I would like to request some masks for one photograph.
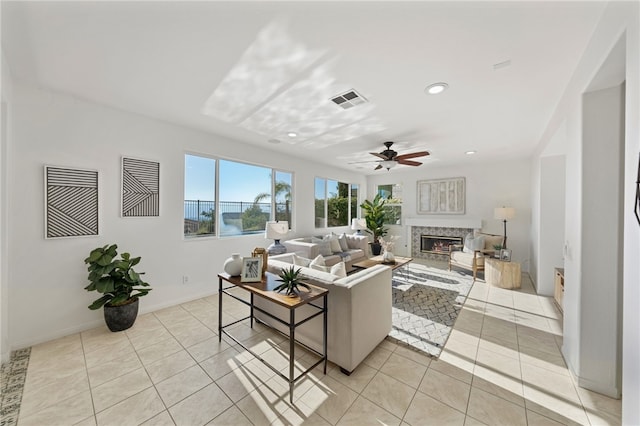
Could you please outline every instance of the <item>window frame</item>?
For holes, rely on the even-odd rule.
[[[275,188],[276,184],[276,173],[285,173],[290,175],[291,181],[291,187],[290,192],[291,196],[289,229],[294,231],[293,217],[294,219],[295,181],[295,173],[292,171],[244,161],[198,152],[190,151],[184,151],[183,154],[183,219],[182,217],[183,226],[182,239],[185,241],[200,241],[204,239],[222,239],[242,237],[249,237],[259,235],[259,232],[253,233],[242,234],[221,235],[219,219],[220,207],[220,162],[224,161],[258,167],[264,168],[270,170],[271,179],[270,186],[271,191],[269,220],[275,220],[276,206]],[[186,171],[184,158],[188,155],[210,159],[215,161],[215,169],[214,208],[216,219],[215,232],[211,234],[193,235],[186,235],[184,232],[184,206],[186,190]]]
[[[344,227],[350,227],[352,218],[361,218],[359,207],[360,203],[360,184],[351,182],[343,182],[337,179],[315,176],[314,179],[314,225],[315,229],[330,229]],[[343,225],[329,226],[328,209],[328,182],[330,181],[336,182],[338,187],[341,184],[347,185],[348,189],[347,204],[347,224]],[[324,183],[324,226],[320,227],[316,226],[315,208],[316,194],[316,184],[318,180],[322,180]],[[356,202],[356,211],[355,215],[353,215],[351,202],[353,185],[357,187]]]

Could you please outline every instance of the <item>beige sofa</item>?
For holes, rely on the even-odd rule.
[[[468,236],[465,240],[465,245],[454,245],[450,246],[449,261],[449,270],[454,266],[472,271],[474,280],[477,279],[477,272],[485,270],[485,257],[493,255],[495,251],[494,246],[503,244],[503,236],[483,233],[477,233],[472,237]]]
[[[364,259],[368,257],[369,245],[369,238],[365,235],[347,234],[343,234],[348,248],[346,250],[321,252],[321,243],[317,242],[311,242],[316,238],[312,237],[297,238],[281,242],[287,249],[287,253],[295,253],[304,258],[313,259],[322,253],[326,266],[331,266],[341,261],[345,262],[347,272],[352,270],[352,264]]]
[[[327,343],[328,359],[339,366],[345,374],[350,374],[376,347],[389,333],[392,327],[391,270],[388,266],[377,265],[342,278],[331,274],[306,267],[295,267],[301,269],[301,276],[309,283],[328,289],[328,314]],[[296,328],[296,339],[321,353],[322,349],[323,323],[321,315]],[[268,271],[277,274],[284,268],[290,267],[293,262],[293,253],[286,253],[281,255],[271,256],[268,261]],[[256,296],[254,301],[255,305],[277,316],[285,321],[289,320],[289,310]],[[256,311],[255,316],[262,321],[288,335],[288,328],[269,317]],[[317,311],[310,307],[304,306],[296,310],[296,320],[300,320]]]

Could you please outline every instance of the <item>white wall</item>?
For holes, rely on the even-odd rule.
[[[583,206],[582,211],[582,246],[580,298],[580,360],[579,385],[613,397],[619,397],[621,392],[619,355],[621,350],[618,338],[622,331],[620,327],[622,280],[622,155],[624,139],[624,85],[587,93],[583,96],[583,129],[582,160],[583,166],[582,187]],[[592,172],[592,167],[602,172]]]
[[[14,88],[14,140],[11,145],[11,183],[9,198],[9,221],[12,232],[9,241],[9,327],[10,345],[15,349],[102,324],[102,311],[90,311],[86,306],[98,296],[82,289],[86,284],[86,269],[83,260],[94,247],[116,242],[121,250],[143,257],[138,269],[146,272],[146,280],[152,284],[154,290],[141,301],[141,313],[217,292],[217,273],[225,260],[234,252],[248,255],[255,246],[266,247],[270,242],[260,235],[214,239],[182,240],[184,152],[195,152],[264,165],[294,172],[294,221],[298,235],[321,233],[313,228],[313,188],[315,176],[324,176],[361,185],[366,190],[364,177],[310,162],[281,156],[264,149],[105,107],[66,96],[16,84]],[[100,236],[44,240],[43,218],[43,168],[45,164],[93,169],[99,170]],[[156,218],[120,218],[120,164],[122,155],[160,161],[161,216]],[[182,284],[182,275],[190,276],[189,284]]]
[[[522,264],[523,271],[528,271],[529,263],[529,234],[531,206],[530,177],[531,164],[527,158],[502,162],[494,162],[478,157],[477,162],[472,161],[464,165],[448,167],[440,167],[430,164],[428,160],[422,166],[407,168],[395,168],[390,171],[382,170],[378,173],[367,177],[367,198],[371,199],[375,195],[378,185],[399,183],[403,185],[403,196],[402,219],[417,218],[423,220],[436,219],[474,219],[481,220],[483,232],[503,235],[503,222],[494,218],[494,208],[504,206],[515,207],[517,216],[507,223],[508,246],[512,251],[512,259]],[[466,177],[466,210],[464,215],[417,215],[416,183],[421,180],[455,177]],[[403,238],[398,240],[397,247],[402,249],[407,243],[407,226],[390,226],[392,234],[399,235]],[[405,254],[398,250],[393,253]]]
[[[8,212],[8,168],[9,164],[7,160],[9,139],[11,134],[9,125],[11,113],[12,85],[11,75],[3,54],[1,58],[1,85],[2,91],[0,100],[1,104],[0,145],[0,256],[0,359],[2,363],[7,362],[10,357],[9,332],[8,265],[7,261],[8,253],[8,236],[9,228],[7,224]]]
[[[554,268],[564,266],[563,252],[565,209],[564,203],[565,197],[565,155],[558,156],[542,157],[540,163],[540,205],[539,218],[538,245],[546,248],[540,253],[537,267],[536,282],[537,293],[541,295],[553,296],[555,286],[554,279]]]
[[[637,119],[640,115],[640,6],[638,2],[610,2],[607,7],[575,72],[548,124],[532,162],[533,166],[537,168],[541,156],[553,137],[562,126],[566,126],[566,178],[565,237],[567,248],[565,255],[565,297],[563,352],[571,370],[579,376],[581,369],[579,352],[581,327],[580,319],[586,310],[593,309],[597,312],[597,306],[580,306],[580,289],[582,284],[581,265],[583,261],[582,244],[582,209],[590,207],[583,204],[582,193],[583,184],[581,99],[583,94],[620,38],[626,37],[626,62],[624,66],[626,76],[625,127],[624,217],[623,306],[622,424],[640,424],[640,359],[640,300],[640,228],[635,221],[633,214],[634,185],[640,148],[640,124]],[[583,173],[604,173],[596,167],[592,167]],[[534,252],[532,256],[539,258],[539,252]],[[594,341],[601,336],[590,336]]]

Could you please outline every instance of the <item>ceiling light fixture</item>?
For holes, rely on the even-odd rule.
[[[299,135],[295,132],[289,132],[287,133],[288,137],[293,138],[297,137]]]
[[[397,162],[393,160],[388,160],[384,161],[381,161],[380,164],[384,169],[385,167],[388,171],[392,168],[397,164]]]
[[[477,151],[471,150],[470,151],[466,151],[465,154],[468,155],[473,155],[477,153]]]
[[[448,88],[448,84],[443,82],[438,82],[440,83],[434,83],[430,85],[425,88],[425,92],[428,94],[438,94],[442,92]]]

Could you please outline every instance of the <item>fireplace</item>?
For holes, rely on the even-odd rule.
[[[422,218],[420,222],[416,220],[411,226],[410,231],[411,257],[417,259],[432,260],[437,262],[441,262],[447,260],[449,251],[435,251],[425,250],[422,236],[437,237],[451,239],[453,244],[462,244],[465,238],[469,233],[473,233],[475,229],[480,229],[481,225],[469,220],[465,221],[458,220],[454,223],[448,226],[423,226],[419,225],[426,220]],[[449,224],[450,220],[445,223]]]
[[[449,236],[429,235],[421,235],[420,242],[420,249],[421,253],[444,254],[448,255],[450,251],[450,246],[456,244],[462,244],[462,238],[460,237]]]

